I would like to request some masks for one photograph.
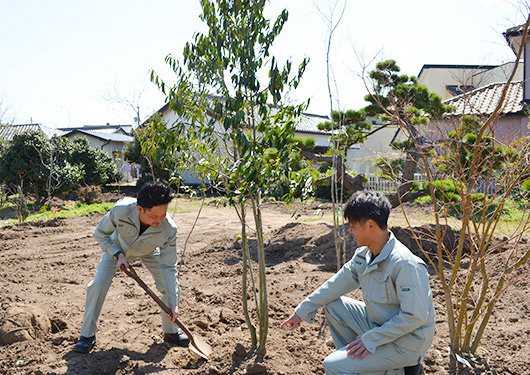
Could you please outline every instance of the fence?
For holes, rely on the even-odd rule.
[[[396,183],[393,181],[387,180],[373,174],[366,174],[368,181],[365,185],[365,190],[380,192],[386,194],[394,193],[396,190]],[[498,188],[496,179],[487,180],[479,181],[474,189],[475,192],[485,194],[489,196],[492,196],[496,194]],[[414,181],[421,182],[425,182],[426,178],[424,174],[416,173],[414,176]]]
[[[370,191],[374,191],[384,193],[394,193],[396,190],[396,182],[384,179],[379,176],[372,174],[367,174],[365,175],[368,179],[368,181],[365,185],[365,189]],[[425,176],[417,172],[414,176],[414,180],[418,182],[425,182]]]

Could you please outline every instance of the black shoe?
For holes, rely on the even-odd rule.
[[[404,368],[404,374],[407,375],[422,375],[423,373],[423,368],[421,364],[417,364],[417,365]]]
[[[172,334],[168,333],[164,333],[164,342],[174,345],[180,346],[183,347],[188,347],[190,342],[190,341],[187,335],[180,329],[178,329],[177,332]]]
[[[95,345],[96,341],[96,336],[88,337],[81,336],[79,341],[75,346],[73,350],[74,351],[80,353],[89,353]]]

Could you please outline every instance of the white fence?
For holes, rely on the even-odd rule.
[[[372,174],[365,174],[369,181],[365,185],[365,189],[371,191],[375,191],[383,193],[392,193],[396,191],[396,182],[384,179],[376,175]],[[414,176],[414,180],[420,182],[425,182],[425,177],[423,174],[417,173]]]
[[[373,174],[366,174],[368,181],[365,185],[366,190],[379,192],[387,194],[396,192],[396,183],[393,181],[387,180]],[[479,181],[474,189],[475,192],[479,193],[483,193],[489,196],[492,196],[496,194],[498,187],[495,179],[491,179],[488,181]],[[417,172],[414,176],[414,181],[421,182],[425,182],[426,180],[425,175]]]

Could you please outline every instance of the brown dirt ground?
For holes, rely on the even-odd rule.
[[[28,224],[0,229],[0,310],[5,318],[7,308],[31,306],[40,308],[51,320],[53,332],[44,334],[33,333],[28,340],[0,346],[0,374],[227,374],[263,373],[272,374],[323,374],[322,361],[334,348],[321,311],[314,324],[304,324],[300,331],[280,330],[279,325],[302,299],[333,274],[336,265],[331,221],[320,216],[325,211],[316,202],[298,211],[300,216],[292,217],[290,208],[278,203],[265,204],[264,221],[267,234],[267,270],[270,313],[267,356],[258,359],[249,352],[249,334],[242,317],[240,296],[241,292],[241,256],[237,240],[239,221],[231,208],[205,207],[187,244],[185,254],[183,245],[196,217],[196,212],[178,213],[173,216],[179,227],[179,279],[182,287],[181,318],[195,334],[203,337],[214,349],[210,360],[206,362],[200,360],[185,348],[168,347],[163,343],[158,308],[133,280],[121,273],[114,279],[100,318],[96,349],[89,355],[75,354],[72,349],[78,338],[84,308],[85,286],[93,277],[101,250],[92,237],[92,232],[102,215],[74,218],[46,224]],[[521,283],[506,294],[496,309],[479,351],[481,356],[472,359],[476,374],[530,374],[529,356],[530,352],[530,292],[527,284]],[[434,344],[427,354],[424,364],[426,374],[447,374],[449,361],[447,328],[441,290],[437,285],[436,278],[432,276],[431,281],[437,312],[437,332]],[[152,280],[146,269],[137,263],[138,274],[153,288]],[[353,246],[350,242],[348,256],[352,254]]]

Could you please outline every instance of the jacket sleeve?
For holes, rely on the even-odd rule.
[[[396,278],[395,285],[400,307],[399,313],[382,325],[372,329],[364,333],[361,338],[367,349],[373,353],[378,346],[395,341],[402,336],[412,332],[418,328],[429,324],[429,318],[432,313],[429,306],[433,305],[430,300],[431,297],[429,286],[429,277],[425,266],[420,264],[416,265],[411,264],[407,264],[400,269]]]
[[[176,228],[172,228],[172,232],[168,237],[167,241],[160,247],[160,254],[159,263],[162,279],[164,280],[168,301],[168,305],[178,305],[180,297],[180,286],[177,277],[177,269],[176,269],[178,261],[177,248],[177,232]]]
[[[358,288],[359,288],[359,282],[355,270],[353,269],[352,260],[347,263],[340,270],[300,303],[295,309],[295,313],[302,319],[312,323],[318,309],[348,293]]]
[[[112,241],[111,236],[116,229],[116,224],[114,216],[114,206],[101,220],[95,230],[93,234],[95,239],[100,245],[103,251],[105,251],[111,255],[113,255],[120,251],[124,251],[117,244]]]

